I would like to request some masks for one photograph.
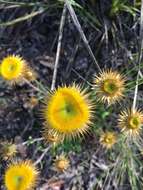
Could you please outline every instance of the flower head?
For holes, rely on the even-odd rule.
[[[18,161],[10,164],[7,170],[6,170],[4,179],[5,181],[5,185],[7,189],[8,190],[28,190],[34,188],[37,180],[38,174],[38,173],[35,167],[31,162],[32,161],[26,160],[28,161]]]
[[[43,116],[45,120],[44,132],[44,136],[48,135],[49,128],[56,134],[60,136],[61,134],[61,140],[65,137],[74,136],[76,135],[85,133],[91,122],[91,116],[92,116],[91,112],[92,106],[87,94],[85,90],[83,92],[78,86],[72,85],[74,86],[64,87],[60,87],[51,94],[45,104],[43,111]]]
[[[129,109],[122,111],[120,115],[119,116],[119,120],[118,118],[119,123],[118,125],[124,133],[125,131],[126,133],[132,135],[130,136],[134,136],[139,135],[140,130],[142,125],[143,125],[143,112],[139,110],[135,109]]]
[[[115,71],[109,70],[108,71],[104,71],[100,73],[100,75],[95,77],[94,81],[95,85],[96,95],[99,100],[103,102],[108,102],[106,103],[111,104],[115,102],[120,100],[123,96],[123,93],[125,89],[125,80],[122,75]]]
[[[6,141],[2,142],[0,142],[0,154],[3,160],[4,159],[5,160],[13,158],[16,154],[17,153],[17,149],[16,145],[10,142]]]
[[[61,154],[63,155],[58,156],[55,161],[55,165],[54,163],[55,167],[55,169],[60,172],[62,172],[68,169],[69,165],[69,160],[64,156],[66,155]]]
[[[10,82],[15,83],[23,82],[22,78],[23,79],[24,78],[27,80],[32,81],[36,79],[36,74],[27,64],[25,60],[21,57],[17,55],[10,55],[6,57],[2,60],[0,67],[0,73],[2,77],[6,80]]]
[[[24,72],[25,72],[25,68],[26,66],[25,62],[20,56],[16,55],[10,55],[6,57],[2,60],[1,67],[1,76],[5,79],[9,81],[15,81],[15,82],[19,81],[22,77]]]
[[[32,81],[36,80],[37,76],[36,72],[29,66],[27,66],[24,73],[23,72],[23,76],[26,80],[30,81]]]
[[[100,142],[102,145],[104,147],[108,149],[111,148],[116,142],[116,138],[117,140],[116,134],[113,132],[106,132],[102,134],[100,138]]]
[[[60,138],[56,133],[55,134],[53,130],[49,130],[45,137],[45,140],[49,143],[53,144],[54,146],[58,144],[59,142],[60,144]]]

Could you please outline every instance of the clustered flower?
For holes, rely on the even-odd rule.
[[[93,89],[92,89],[94,96],[93,98],[88,89],[84,89],[80,86],[74,84],[67,86],[63,86],[59,87],[53,91],[49,91],[47,97],[45,98],[43,107],[41,111],[44,121],[43,130],[43,136],[46,142],[53,144],[55,146],[60,143],[61,143],[66,139],[80,137],[87,134],[91,129],[93,123],[95,105],[93,102],[94,97],[98,101],[104,103],[109,106],[113,104],[118,103],[125,95],[125,86],[126,80],[124,76],[117,71],[109,70],[105,70],[94,76],[93,85]],[[8,167],[6,171],[4,176],[5,184],[8,190],[25,190],[29,189],[34,188],[37,182],[38,176],[38,172],[34,164],[31,161],[27,160],[25,161],[13,161]],[[17,84],[25,80],[30,82],[36,80],[36,74],[22,57],[15,55],[10,55],[3,59],[0,65],[0,75],[7,81]],[[141,128],[143,124],[143,112],[136,108],[127,108],[122,111],[119,115],[118,122],[118,126],[125,135],[132,137],[136,137],[140,134]],[[109,130],[102,133],[99,139],[100,144],[105,148],[108,149],[112,148],[117,142],[118,136],[114,131]],[[1,148],[3,157],[5,159],[13,158],[16,154],[16,147],[14,144],[6,142]],[[55,158],[55,167],[57,171],[62,172],[66,170],[69,166],[69,161],[67,157],[63,154]],[[31,98],[30,103],[31,107],[35,107],[38,103],[38,101],[35,96],[34,98]]]
[[[26,61],[21,57],[17,55],[10,55],[3,59],[0,65],[0,73],[3,78],[7,81],[12,83],[13,84],[23,82],[23,79],[30,80],[35,80],[35,77],[36,75],[32,68],[29,66],[28,65]]]
[[[4,179],[6,188],[9,190],[26,190],[34,188],[37,182],[38,176],[38,172],[36,168],[31,161],[27,160],[25,161],[13,161],[8,167],[5,173]]]
[[[56,157],[54,165],[55,165],[55,170],[59,172],[62,172],[68,169],[70,161],[69,160],[64,154],[60,154],[62,155]]]
[[[108,70],[109,71],[104,71],[99,74],[99,76],[95,76],[94,81],[94,88],[96,92],[96,96],[98,100],[103,102],[104,103],[112,104],[118,101],[122,98],[123,98],[124,94],[123,94],[125,90],[125,80],[123,76],[117,72],[116,71]]]
[[[118,118],[119,124],[119,126],[123,132],[124,132],[128,135],[136,137],[137,136],[140,134],[141,128],[143,124],[143,112],[141,110],[133,109],[128,109],[123,111],[122,111],[120,115],[119,116],[119,120]]]
[[[73,85],[72,86],[68,86],[60,87],[56,90],[50,94],[48,96],[45,102],[45,105],[43,109],[43,118],[45,119],[44,132],[44,136],[48,136],[49,130],[49,129],[52,131],[62,139],[82,135],[88,130],[90,123],[91,125],[92,109],[93,105],[89,98],[89,94],[85,92],[87,91],[85,90],[81,90],[79,86]]]
[[[113,132],[108,132],[110,131],[103,133],[100,138],[100,142],[102,145],[104,147],[108,149],[112,147],[116,142],[117,138],[115,133]]]
[[[0,144],[0,155],[1,159],[6,160],[11,159],[16,155],[17,151],[17,147],[14,143],[6,141],[1,141]]]

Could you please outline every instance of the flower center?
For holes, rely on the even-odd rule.
[[[112,142],[112,138],[108,137],[104,137],[106,138],[104,139],[106,143],[111,143]]]
[[[15,66],[15,64],[11,63],[8,68],[9,72],[13,72],[15,69],[16,64]]]
[[[22,176],[14,176],[14,181],[16,185],[16,187],[20,187],[22,182],[23,178]]]
[[[65,117],[65,119],[74,117],[76,115],[76,111],[74,107],[74,105],[70,104],[72,103],[66,102],[65,105],[61,110],[61,116],[62,116],[64,120]]]
[[[140,123],[140,121],[138,117],[131,117],[129,120],[129,128],[131,129],[135,129],[139,127]]]
[[[65,166],[65,162],[66,161],[62,160],[61,161],[60,160],[58,164],[59,168],[64,168]]]
[[[106,80],[105,82],[104,80],[103,87],[104,92],[110,95],[111,95],[115,94],[118,89],[118,87],[115,83],[114,81],[110,80]]]
[[[65,109],[68,114],[72,112],[73,110],[72,106],[70,105],[66,105]]]

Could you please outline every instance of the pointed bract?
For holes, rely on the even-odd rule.
[[[45,138],[48,134],[49,129],[52,130],[55,135],[59,135],[61,140],[65,138],[66,137],[74,137],[78,135],[86,133],[91,123],[92,111],[92,104],[89,98],[89,94],[84,90],[83,92],[78,86],[74,85],[72,86],[66,87],[60,87],[52,93],[49,96],[45,102],[45,105],[43,109],[43,118],[45,119],[44,132],[44,136]]]
[[[32,163],[31,161],[27,160],[25,161],[14,161],[14,162],[10,164],[5,173],[4,182],[5,180],[5,185],[7,189],[8,190],[29,190],[33,188],[34,188],[37,182],[38,173],[36,168],[35,167]]]
[[[112,104],[118,101],[122,98],[123,98],[123,94],[125,89],[125,80],[123,76],[117,72],[116,71],[108,70],[100,73],[99,76],[95,76],[94,80],[94,84],[95,86],[93,87],[96,93],[96,95],[99,101],[101,101],[105,103]]]
[[[63,172],[68,169],[69,165],[70,161],[69,163],[68,157],[67,159],[66,156],[62,154],[62,155],[56,157],[54,165],[56,170],[60,172]]]
[[[132,109],[127,109],[121,112],[120,116],[119,114],[118,124],[119,128],[125,133],[128,135],[132,136],[136,136],[140,134],[141,127],[143,124],[143,113],[142,111],[137,109],[134,109],[130,108]]]
[[[36,76],[35,72],[29,67],[24,59],[18,55],[10,55],[6,57],[2,60],[2,61],[0,65],[0,71],[1,77],[5,78],[4,79],[12,84],[23,82],[23,78],[25,78],[27,80],[31,81],[35,80]]]

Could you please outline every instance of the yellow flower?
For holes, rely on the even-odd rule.
[[[24,78],[29,81],[32,81],[36,79],[36,74],[33,69],[28,66],[25,60],[21,57],[17,55],[10,55],[6,57],[2,60],[0,67],[0,73],[1,75],[4,79],[13,83],[16,83],[23,82],[23,80]]]
[[[46,132],[45,140],[49,143],[52,143],[54,146],[61,142],[60,138],[56,133],[55,134],[53,130],[49,130],[47,134]]]
[[[63,155],[58,156],[55,161],[55,165],[54,163],[55,168],[57,171],[62,172],[68,169],[69,165],[69,160],[64,156],[66,155],[61,154]]]
[[[125,80],[122,75],[115,71],[109,70],[108,71],[104,71],[99,74],[99,76],[95,76],[94,82],[95,86],[94,88],[96,91],[96,95],[99,100],[105,103],[106,101],[109,104],[111,104],[115,102],[120,100],[123,96],[123,93],[125,89]]]
[[[13,158],[16,154],[17,153],[17,149],[16,145],[10,142],[6,141],[2,142],[0,142],[0,154],[3,160],[4,159],[5,160]]]
[[[32,81],[36,80],[37,76],[36,72],[29,66],[26,66],[25,71],[23,74],[23,76],[26,80],[31,81]]]
[[[113,132],[106,132],[102,134],[100,138],[100,142],[102,145],[104,147],[108,149],[111,148],[116,142],[116,138],[117,140],[116,134]]]
[[[64,87],[60,87],[56,90],[50,95],[45,103],[45,105],[43,111],[43,116],[45,120],[44,131],[44,136],[48,135],[49,128],[56,134],[60,136],[61,135],[60,139],[64,139],[64,137],[69,137],[85,133],[87,130],[91,121],[92,114],[91,113],[92,106],[90,101],[88,97],[89,96],[86,92],[86,90],[82,91],[81,90],[78,86],[72,85],[74,86]]]
[[[132,136],[140,135],[139,134],[140,130],[142,125],[143,125],[143,112],[139,110],[135,109],[129,109],[122,111],[120,115],[119,116],[118,122],[119,122],[118,126],[120,127],[122,131]]]
[[[16,82],[20,80],[23,76],[24,71],[25,73],[25,69],[26,65],[25,62],[20,56],[16,55],[10,55],[6,57],[2,60],[1,67],[1,76],[5,79],[9,81],[13,81]]]
[[[5,185],[7,189],[8,190],[27,190],[31,189],[35,187],[37,181],[38,173],[35,167],[31,162],[32,161],[26,160],[28,161],[18,161],[13,163],[9,165],[8,169],[6,170],[4,179],[5,181]]]

